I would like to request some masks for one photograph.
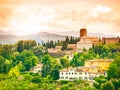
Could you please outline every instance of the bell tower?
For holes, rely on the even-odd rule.
[[[80,38],[84,36],[85,37],[87,37],[87,29],[86,28],[82,28],[81,30],[80,28]]]

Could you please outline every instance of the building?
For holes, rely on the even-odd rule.
[[[99,77],[101,75],[107,76],[106,71],[111,63],[112,63],[113,60],[103,60],[99,59],[101,60],[93,60],[85,61],[85,66],[75,67],[71,67],[60,70],[59,73],[60,80],[75,80],[80,79],[84,80],[93,81],[93,80],[95,77]]]
[[[67,48],[71,50],[76,51],[77,47],[76,49],[76,44],[68,44]]]
[[[84,29],[80,29],[80,40],[81,41],[77,42],[77,47],[76,51],[78,52],[82,52],[83,49],[89,50],[89,47],[90,49],[93,45],[97,45],[99,41],[99,38],[91,36],[87,36],[87,29],[83,28]]]
[[[61,70],[60,69],[59,77],[60,75],[60,80],[75,80],[80,79],[84,80],[93,81],[93,79],[96,77],[100,77],[98,76],[102,75],[106,76],[107,75],[105,71],[99,72],[89,71],[89,69],[93,70],[97,68],[91,66],[89,67],[83,67],[85,66],[81,67],[75,68],[72,67]]]
[[[57,52],[60,52],[62,48],[62,46],[56,46],[55,49]]]
[[[51,53],[52,52],[56,53],[57,52],[61,52],[62,46],[57,46],[54,48],[48,48],[48,52]]]
[[[35,67],[30,70],[34,73],[38,73],[41,74],[43,65],[41,64],[36,64],[38,65],[34,66]]]
[[[119,37],[113,38],[108,38],[104,37],[103,39],[102,37],[102,43],[107,44],[115,44],[120,42],[120,38]]]
[[[101,59],[97,60],[89,60],[85,62],[85,66],[99,66],[101,68],[99,69],[106,70],[107,70],[111,63],[112,62],[114,61],[112,60],[106,60]]]
[[[81,30],[80,28],[80,38],[84,36],[87,37],[87,29],[86,28],[82,28]]]
[[[91,41],[87,38],[86,37],[82,37],[80,41],[78,42],[77,43],[77,50],[75,51],[80,52],[84,51],[82,50],[84,49],[89,50],[89,48],[92,48],[93,43],[91,42],[93,41]]]

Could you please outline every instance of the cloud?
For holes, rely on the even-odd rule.
[[[35,29],[39,29],[39,28],[43,29],[60,30],[64,30],[62,31],[69,30],[79,30],[83,24],[84,25],[89,26],[90,31],[94,31],[95,28],[97,28],[96,31],[99,32],[105,27],[105,29],[104,30],[108,28],[107,32],[120,32],[120,24],[119,26],[120,20],[120,7],[118,2],[120,2],[119,0],[118,0],[112,4],[113,0],[105,0],[103,3],[101,0],[95,1],[97,0],[93,0],[90,2],[87,0],[71,0],[71,2],[68,1],[70,0],[0,0],[0,30],[2,25],[2,27],[6,27],[9,29],[16,29],[16,32],[18,28],[25,27],[26,24],[28,28],[29,25],[33,25],[31,27],[35,26]],[[27,28],[22,28],[25,29]]]

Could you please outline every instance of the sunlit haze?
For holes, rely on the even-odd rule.
[[[0,31],[9,31],[14,32],[11,34],[18,35],[25,35],[30,34],[37,33],[41,31],[45,31],[47,32],[54,31],[58,32],[71,31],[79,31],[80,28],[85,27],[87,28],[88,32],[99,33],[101,33],[120,36],[120,0],[0,0]]]

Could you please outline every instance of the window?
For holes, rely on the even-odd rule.
[[[75,74],[77,74],[76,72]]]
[[[87,74],[87,72],[84,73]]]
[[[61,77],[61,79],[64,79],[64,77]]]
[[[72,74],[73,76],[73,73]]]
[[[71,74],[70,72],[69,75]]]
[[[85,77],[83,78],[86,80],[89,78]]]
[[[82,72],[78,73],[81,74],[82,74]]]
[[[68,79],[68,77],[64,78],[67,79]]]
[[[63,76],[63,71],[62,74]]]
[[[68,74],[66,71],[66,76]]]
[[[82,77],[79,77],[79,79],[82,79]]]

